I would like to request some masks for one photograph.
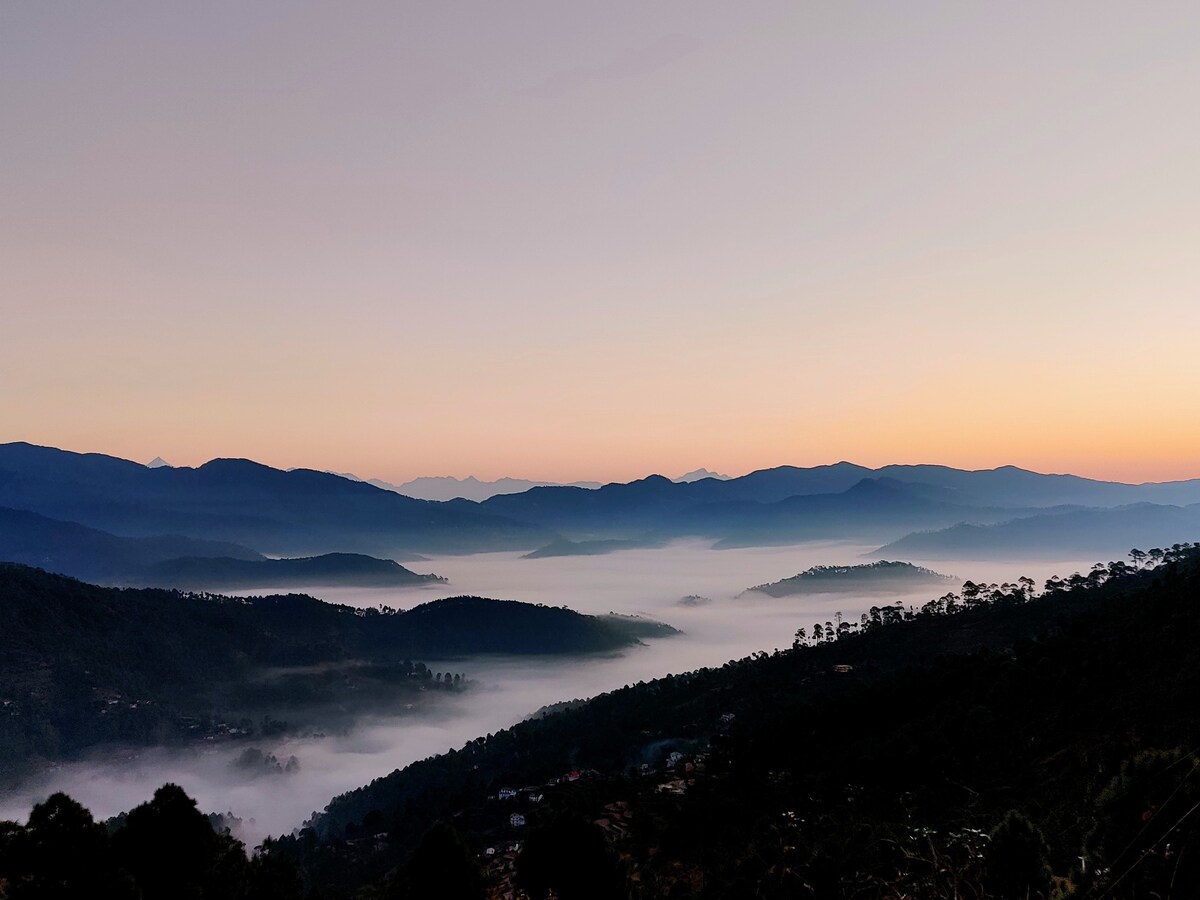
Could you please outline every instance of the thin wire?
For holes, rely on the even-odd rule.
[[[1110,866],[1115,866],[1136,843],[1153,822],[1153,817],[1148,820],[1120,853],[1111,861]],[[1163,809],[1183,787],[1196,770],[1194,767],[1184,778],[1175,789],[1159,807]],[[1198,748],[1178,760],[1176,760],[1153,774],[1156,776],[1161,775],[1169,771],[1176,765],[1195,755],[1200,749]],[[1132,787],[1121,795],[1123,797],[1127,796],[1132,792]]]
[[[1116,881],[1112,882],[1106,891],[1096,899],[1101,900],[1109,894],[1139,865],[1147,858],[1152,850],[1167,837],[1180,827],[1187,818],[1200,807],[1200,801],[1198,801],[1166,832],[1133,863]]]

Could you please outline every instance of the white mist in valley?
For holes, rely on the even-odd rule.
[[[938,592],[925,589],[900,596],[831,594],[777,598],[741,593],[748,587],[787,578],[811,566],[862,564],[870,547],[844,543],[810,543],[796,546],[713,551],[701,542],[678,542],[659,549],[626,550],[608,555],[522,559],[519,552],[437,557],[408,567],[448,577],[450,583],[407,589],[312,589],[306,592],[329,601],[360,607],[409,607],[439,598],[467,594],[568,607],[583,613],[641,615],[668,623],[684,632],[676,637],[652,640],[614,656],[494,657],[423,661],[436,671],[462,672],[472,681],[468,691],[436,695],[423,711],[385,710],[359,720],[350,731],[317,737],[230,741],[186,751],[151,749],[109,751],[82,762],[65,764],[0,799],[0,818],[26,819],[31,805],[56,790],[66,791],[102,818],[114,815],[148,799],[157,787],[168,781],[180,784],[206,812],[230,812],[244,820],[240,836],[252,845],[266,835],[290,832],[337,794],[362,785],[395,769],[512,725],[546,705],[563,700],[584,698],[637,682],[790,646],[796,629],[832,619],[837,611],[853,621],[871,606],[897,602],[920,604]],[[1003,582],[1028,574],[1039,584],[1051,575],[1088,570],[1092,561],[1016,564],[991,561],[951,563],[913,560],[941,572],[978,581]],[[299,770],[287,774],[241,769],[234,762],[249,745],[299,763]],[[234,593],[271,594],[262,588]],[[705,600],[681,604],[683,597],[699,597]]]

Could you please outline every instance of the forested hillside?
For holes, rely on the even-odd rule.
[[[434,681],[436,675],[421,663],[482,653],[547,654],[613,651],[646,637],[671,635],[674,630],[646,621],[584,616],[567,609],[473,597],[439,599],[407,611],[342,607],[299,594],[246,598],[169,591],[102,588],[23,566],[0,564],[0,611],[4,624],[4,652],[0,657],[0,776],[10,778],[38,759],[59,759],[104,741],[166,742],[209,733],[219,720],[289,716],[321,706],[385,713]]]
[[[1186,814],[1200,799],[1193,752],[1200,746],[1200,716],[1193,699],[1200,684],[1200,574],[1195,550],[1182,546],[1155,554],[1152,571],[1119,562],[1035,592],[1031,583],[967,585],[920,608],[875,608],[860,622],[798,635],[794,650],[626,688],[468,744],[458,752],[419,763],[335,800],[304,835],[283,841],[315,881],[334,887],[382,877],[405,859],[434,820],[448,817],[478,850],[522,840],[529,851],[572,820],[604,832],[604,850],[591,863],[636,875],[619,896],[776,897],[1038,897],[1059,887],[1086,896],[1143,897],[1174,882],[1183,897],[1200,890],[1200,855],[1183,854],[1200,825]],[[533,785],[543,801],[509,806],[490,799],[505,785]],[[510,809],[527,817],[520,828],[506,823]],[[359,835],[384,833],[365,850]],[[568,889],[558,896],[597,896]]]
[[[1026,579],[1003,585],[973,583],[914,608],[897,604],[872,609],[858,622],[798,631],[794,649],[627,687],[584,703],[562,704],[538,717],[412,766],[336,799],[301,832],[271,842],[249,863],[239,847],[195,824],[173,836],[203,849],[185,871],[203,896],[474,898],[512,893],[542,900],[637,898],[1097,898],[1192,897],[1200,889],[1200,720],[1200,550],[1178,544],[1048,582],[1043,592]],[[41,807],[27,824],[0,827],[0,879],[19,886],[46,877],[45,853],[63,846]],[[149,812],[116,822],[113,837],[94,837],[95,870],[111,877],[184,879],[183,872],[166,875],[123,842],[122,833]],[[150,804],[173,829],[189,818],[186,801],[169,788]],[[278,876],[275,894],[254,894],[254,875],[268,865]],[[87,817],[61,797],[50,799],[69,814],[77,835]],[[19,851],[34,845],[47,848],[40,856]]]

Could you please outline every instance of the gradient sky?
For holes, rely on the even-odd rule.
[[[225,455],[402,480],[421,474],[619,479],[705,466],[734,474],[779,464],[935,462],[979,468],[1007,464],[1139,481],[1200,476],[1200,4],[1182,3],[437,2],[0,2],[0,438],[190,464]]]

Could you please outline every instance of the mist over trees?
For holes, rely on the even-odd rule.
[[[463,673],[433,661],[491,652],[530,656],[608,652],[636,644],[644,638],[673,636],[674,629],[644,619],[586,616],[564,608],[472,597],[444,598],[403,611],[387,607],[360,609],[330,604],[299,594],[244,598],[161,590],[101,588],[24,566],[0,563],[0,612],[4,617],[6,650],[0,664],[0,784],[9,785],[46,762],[66,760],[97,744],[169,745],[278,735],[289,730],[333,728],[357,715],[399,711],[431,702],[439,693],[466,689]]]
[[[216,830],[183,793],[170,785],[104,830],[70,799],[57,794],[26,822],[0,825],[0,876],[18,888],[69,889],[80,870],[46,865],[67,834],[81,862],[118,896],[132,884],[147,897],[185,889],[199,896],[245,896],[267,880],[279,898],[317,889],[326,897],[351,897],[373,884],[387,897],[427,897],[433,883],[453,897],[478,898],[482,887],[508,885],[535,897],[954,897],[1005,898],[1190,896],[1200,889],[1200,820],[1194,816],[1200,716],[1191,700],[1200,683],[1200,556],[1194,544],[1144,550],[1037,586],[1028,578],[997,584],[972,582],[919,606],[878,606],[855,624],[834,618],[792,649],[635,685],[553,711],[387,776],[335,800],[298,833],[266,841],[255,856]]]
[[[273,852],[274,843],[268,840],[249,856],[244,845],[226,832],[216,830],[179,786],[168,784],[156,791],[152,799],[129,811],[110,827],[94,821],[90,812],[66,795],[58,792],[34,806],[26,823],[0,822],[0,896],[17,900],[53,900],[97,896],[114,900],[174,900],[183,896],[216,900],[295,900],[304,896],[304,883],[294,863],[287,857]]]

